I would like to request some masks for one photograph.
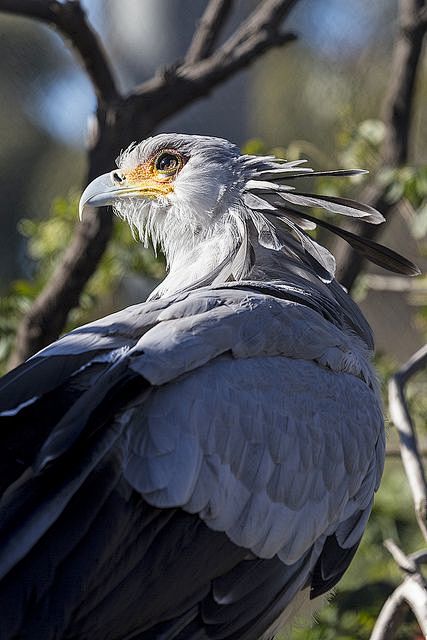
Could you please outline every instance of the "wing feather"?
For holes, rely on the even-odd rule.
[[[183,465],[181,441],[187,442],[188,416],[185,409],[180,410],[178,398],[198,397],[198,389],[209,389],[216,408],[211,426],[215,454],[206,436],[193,439],[184,452],[188,479],[186,487],[194,486],[194,499],[175,482],[165,487],[159,485],[155,500],[152,493],[148,498],[155,506],[179,506],[194,513],[205,503],[200,515],[211,528],[225,531],[236,544],[248,547],[265,558],[279,553],[291,563],[301,557],[330,526],[348,517],[352,510],[364,509],[370,501],[377,480],[375,451],[382,426],[381,412],[374,393],[363,381],[348,374],[338,374],[321,368],[313,362],[271,356],[246,359],[234,359],[225,354],[207,364],[193,375],[187,375],[154,391],[146,402],[147,422],[152,414],[158,416],[158,406],[169,417],[163,422],[156,420],[156,428],[168,432],[164,440],[169,442],[172,429],[176,435],[176,448],[166,459],[162,453],[150,461],[141,450],[139,467],[145,470],[158,462],[162,469],[165,458],[170,469]],[[203,425],[210,418],[202,398],[192,406],[191,421]],[[234,399],[239,408],[239,415],[228,417],[229,401],[223,403],[222,388],[235,389]],[[268,428],[258,408],[262,403],[274,408]],[[137,463],[124,472],[131,484],[138,487]],[[265,442],[261,442],[257,430],[259,423],[268,429]],[[275,446],[274,462],[268,444],[270,429]],[[228,448],[224,428],[233,434],[233,446]],[[303,445],[312,453],[312,457],[297,455]],[[239,387],[246,389],[245,404],[240,400]],[[285,391],[293,386],[292,398]],[[355,454],[355,444],[363,450]],[[138,456],[138,447],[134,446],[134,455]]]
[[[58,421],[47,422],[41,456],[45,462],[36,468],[36,482],[28,484],[25,474],[9,493],[23,496],[10,511],[7,495],[2,506],[3,559],[14,586],[4,586],[22,608],[17,625],[29,611],[21,580],[12,565],[23,566],[30,584],[40,571],[36,550],[52,541],[74,511],[92,481],[97,485],[101,468],[114,460],[115,476],[104,500],[118,500],[125,524],[135,509],[125,506],[136,499],[152,525],[126,523],[126,545],[116,556],[117,536],[107,550],[105,517],[87,521],[91,544],[80,544],[86,532],[73,532],[76,553],[69,551],[66,566],[86,567],[98,586],[91,594],[88,605],[63,617],[61,599],[68,593],[72,602],[78,602],[78,583],[67,592],[67,578],[58,576],[57,599],[39,599],[30,617],[42,630],[53,609],[60,629],[75,624],[91,638],[105,638],[105,623],[118,638],[118,623],[125,617],[153,633],[173,634],[178,628],[185,638],[197,638],[208,626],[224,636],[252,640],[289,604],[296,592],[307,585],[327,538],[336,535],[335,563],[327,547],[316,580],[316,593],[336,582],[361,534],[366,514],[380,475],[384,452],[381,409],[374,376],[368,362],[369,350],[359,337],[329,322],[321,313],[300,302],[295,292],[280,299],[252,290],[249,286],[182,294],[175,302],[154,302],[121,315],[117,322],[124,343],[111,359],[90,348],[84,361],[70,362],[69,389],[62,377],[48,394],[64,394]],[[108,326],[94,323],[74,336],[74,350],[69,340],[60,341],[19,372],[24,385],[43,368],[44,358],[71,358],[108,338]],[[204,567],[193,564],[181,597],[158,579],[163,569],[153,558],[172,558],[171,586],[178,583],[187,557],[173,545],[198,545]],[[254,555],[262,559],[253,592],[249,591],[251,578],[245,576],[234,594],[224,581],[217,589],[217,601],[209,595],[213,580],[242,562],[253,562]],[[37,412],[44,397],[4,418],[11,427]],[[150,609],[139,609],[138,575],[150,596]],[[65,549],[52,545],[55,567]],[[215,552],[226,551],[227,562],[215,564]],[[156,529],[156,513],[163,513],[164,523]],[[87,558],[87,548],[97,548],[96,558]],[[92,621],[102,619],[104,625],[100,631]],[[207,583],[200,573],[209,566]],[[172,602],[176,613],[166,609]]]

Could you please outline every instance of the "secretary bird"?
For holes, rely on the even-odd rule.
[[[382,474],[385,443],[381,402],[371,360],[373,340],[369,325],[354,302],[334,278],[335,258],[306,232],[318,225],[338,234],[376,264],[401,273],[416,274],[416,267],[394,252],[312,215],[311,207],[377,224],[384,218],[372,207],[342,198],[301,192],[297,185],[308,176],[352,176],[361,171],[317,171],[270,156],[241,155],[237,147],[222,138],[162,133],[130,147],[118,158],[118,168],[94,180],[83,193],[80,208],[112,205],[143,240],[163,249],[169,273],[146,301],[72,331],[5,376],[0,383],[2,501],[0,505],[0,640],[250,640],[267,639],[334,587],[349,565],[362,536]]]

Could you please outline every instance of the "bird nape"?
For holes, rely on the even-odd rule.
[[[1,454],[0,555],[0,640],[143,640],[255,640],[272,637],[284,625],[333,588],[348,567],[363,534],[384,464],[384,435],[382,411],[375,374],[370,363],[373,347],[371,329],[355,304],[334,278],[334,256],[306,233],[318,224],[341,236],[375,263],[404,274],[416,274],[416,267],[392,251],[309,214],[311,207],[379,224],[382,214],[364,204],[338,197],[302,193],[298,187],[302,177],[319,175],[297,162],[241,154],[233,144],[218,138],[163,133],[131,147],[118,158],[118,169],[93,181],[82,194],[81,209],[111,204],[143,240],[163,249],[169,273],[147,301],[72,331],[5,376],[0,383]],[[320,175],[349,176],[359,171],[332,171]]]

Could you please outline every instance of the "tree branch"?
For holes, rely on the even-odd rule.
[[[363,286],[369,290],[380,291],[386,291],[410,293],[427,294],[427,282],[423,279],[408,279],[407,276],[393,275],[382,275],[373,273],[363,274]]]
[[[201,60],[209,56],[213,49],[233,7],[233,0],[210,0],[194,34],[185,59],[185,64],[192,64]]]
[[[401,618],[401,613],[403,608],[408,605],[414,613],[425,637],[427,637],[427,593],[424,580],[420,574],[416,574],[409,576],[401,583],[387,600],[383,607],[377,620],[369,640],[391,640],[394,636]]]
[[[413,574],[417,572],[419,567],[419,563],[417,564],[411,556],[407,556],[398,546],[393,540],[389,539],[384,541],[384,546],[389,552],[392,556],[398,566],[404,573],[409,574]]]
[[[181,65],[153,78],[136,89],[126,98],[120,98],[101,44],[86,20],[85,15],[78,0],[65,0],[62,4],[56,0],[0,0],[0,10],[39,19],[53,26],[70,42],[73,49],[83,61],[84,67],[92,82],[99,101],[89,149],[88,181],[100,173],[110,170],[115,155],[134,139],[147,137],[165,119],[204,95],[258,58],[270,48],[283,45],[295,39],[295,35],[280,32],[281,24],[298,0],[261,0],[253,11],[217,51],[212,50],[226,20],[226,3],[210,1],[212,37],[202,36],[199,28],[198,53]],[[15,351],[9,364],[16,365],[58,337],[65,325],[70,310],[78,304],[79,297],[86,283],[94,272],[110,238],[112,226],[111,215],[96,211],[76,228],[76,234],[64,257],[64,262],[59,266],[19,327]]]
[[[0,0],[0,11],[37,19],[43,21],[56,29],[68,42],[77,55],[93,86],[99,105],[104,107],[120,98],[107,55],[98,36],[89,24],[84,10],[78,0],[67,0],[62,3],[56,0]]]
[[[76,232],[55,273],[24,318],[18,329],[16,340],[16,347],[9,363],[11,368],[17,365],[28,357],[28,353],[36,348],[40,348],[56,339],[62,331],[67,319],[69,310],[78,306],[81,293],[87,281],[87,273],[95,271],[111,235],[113,222],[111,212],[104,209],[86,214],[84,221],[77,226]]]
[[[427,10],[426,0],[399,0],[399,31],[395,42],[390,73],[390,80],[383,104],[383,119],[386,126],[386,133],[381,152],[383,168],[398,166],[406,162],[408,157],[413,107],[417,74],[421,59],[424,37],[427,31],[427,21],[425,17]],[[338,261],[341,265],[340,281],[348,290],[352,288],[365,263],[365,259],[351,248],[340,242],[337,246]],[[387,186],[374,182],[362,195],[360,199],[382,212],[388,220],[394,214],[393,206],[387,198]],[[357,231],[361,236],[370,239],[376,238],[381,231],[381,226],[359,224]]]
[[[157,76],[137,87],[132,95],[126,100],[128,109],[124,111],[123,136],[127,137],[126,142],[131,142],[133,138],[129,133],[129,119],[136,125],[132,135],[144,138],[161,122],[197,99],[208,94],[217,86],[250,64],[268,50],[274,47],[282,46],[295,40],[296,34],[280,32],[282,22],[299,0],[264,0],[220,48],[207,58],[190,64],[185,63],[161,76]],[[138,116],[144,112],[144,119]]]
[[[411,489],[418,523],[425,540],[427,540],[427,488],[424,470],[418,447],[415,428],[409,412],[404,393],[406,385],[411,377],[427,365],[427,345],[425,345],[401,368],[389,382],[389,406],[391,417],[399,433],[401,459]],[[393,557],[396,563],[406,576],[404,580],[386,601],[378,617],[369,640],[393,640],[400,625],[406,605],[412,610],[425,637],[427,637],[427,585],[420,567],[427,562],[427,550],[423,549],[410,555],[406,555],[392,540],[387,540],[383,543]]]
[[[418,524],[425,540],[427,540],[427,483],[421,457],[418,446],[415,427],[410,415],[404,393],[406,384],[414,374],[427,365],[427,345],[425,345],[392,377],[389,383],[389,407],[392,420],[398,430],[402,462],[411,490]]]
[[[422,18],[422,12],[426,10],[425,0],[400,0],[400,17],[399,32],[394,48],[390,80],[383,107],[383,120],[387,124],[386,135],[382,151],[383,162],[387,166],[393,166],[405,164],[408,158],[410,132],[417,73],[418,68],[421,57],[423,41],[427,26]]]
[[[384,545],[393,557],[396,563],[406,576],[403,582],[386,601],[377,620],[369,640],[392,640],[402,620],[404,608],[408,605],[415,615],[422,631],[426,637],[427,627],[427,586],[421,571],[421,567],[427,560],[426,549],[407,556],[392,540],[385,540]]]
[[[251,40],[259,34],[259,32],[263,32],[264,39],[279,34],[283,22],[297,2],[299,0],[264,0],[264,2],[258,3],[258,6],[222,46],[218,52],[221,58],[225,59],[229,54],[234,52],[240,45],[246,42],[250,44]]]

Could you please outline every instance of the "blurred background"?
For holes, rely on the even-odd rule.
[[[307,157],[314,168],[360,167],[375,170],[384,133],[381,121],[381,105],[389,78],[392,47],[397,27],[397,0],[301,0],[286,23],[300,37],[295,44],[268,53],[248,69],[166,122],[160,130],[220,135],[254,152],[276,150],[290,158]],[[5,362],[10,352],[17,323],[45,282],[77,223],[75,205],[84,180],[86,164],[85,136],[96,101],[90,83],[59,36],[34,20],[0,14],[0,295],[0,358]],[[321,623],[311,631],[295,631],[294,638],[327,639],[367,638],[380,606],[400,575],[382,547],[382,539],[391,536],[409,552],[422,542],[412,516],[409,492],[397,458],[392,454],[387,461],[387,479],[377,501],[376,512],[361,550],[343,582],[334,604],[320,615]],[[206,2],[197,0],[82,0],[91,22],[104,41],[122,92],[127,93],[161,67],[182,59]],[[424,277],[403,282],[370,265],[359,280],[353,292],[374,328],[378,349],[378,361],[384,385],[388,375],[424,343],[427,330],[427,283]],[[427,64],[425,55],[418,80],[409,166],[393,181],[394,198],[405,192],[407,204],[387,228],[381,240],[425,268],[427,213]],[[157,277],[161,277],[163,265],[130,241],[122,227],[117,229],[111,248],[70,321],[72,325],[143,299]],[[410,397],[419,429],[425,429],[425,380],[421,376],[411,386]],[[239,0],[225,35],[247,15],[249,1]],[[417,627],[408,619],[399,638],[417,638]],[[353,195],[361,191],[363,183],[343,186]],[[324,191],[333,188],[325,181]],[[391,436],[391,450],[397,441]]]

